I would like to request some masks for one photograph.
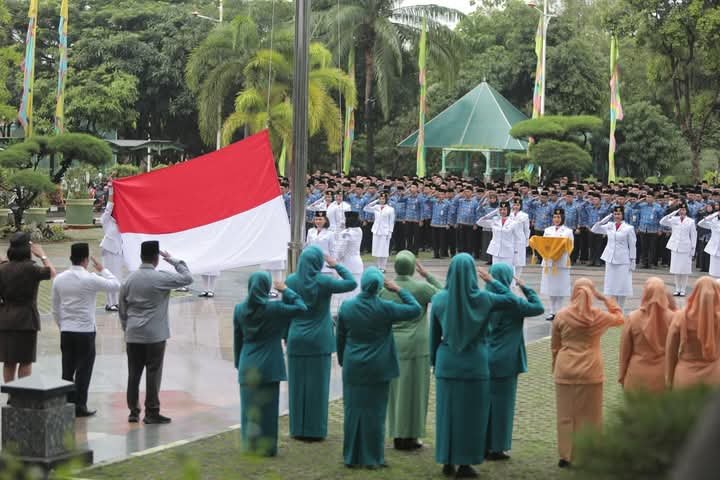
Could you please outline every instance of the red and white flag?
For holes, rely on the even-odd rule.
[[[136,270],[140,264],[140,244],[147,240],[159,240],[160,248],[185,261],[192,272],[198,274],[286,259],[290,227],[278,179],[267,131],[264,131],[219,150],[171,167],[113,181],[114,199],[114,215],[122,236],[124,258],[129,270]]]

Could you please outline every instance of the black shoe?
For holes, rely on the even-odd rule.
[[[570,462],[566,460],[562,459],[560,461],[559,459],[558,466],[560,468],[567,468],[571,466]]]
[[[207,293],[206,291],[201,293],[197,296],[200,297],[208,297],[208,292]]]
[[[456,472],[455,467],[452,465],[446,464],[445,466],[444,464],[442,471],[443,475],[448,476],[454,476]]]
[[[393,445],[396,450],[405,450],[405,444],[404,439],[400,438],[394,438],[393,441]]]
[[[128,422],[131,423],[138,423],[139,421],[139,413],[130,413],[128,417]]]
[[[486,455],[486,459],[490,461],[496,461],[509,460],[510,456],[503,452],[490,452]]]
[[[96,414],[96,410],[88,410],[87,407],[76,407],[75,411],[75,415],[77,419],[78,418],[90,417]]]
[[[407,440],[407,446],[409,450],[415,450],[423,448],[423,444],[420,440],[412,438]]]
[[[110,306],[106,305],[105,308],[106,311],[111,312],[117,312],[119,309],[117,305],[114,305]]]
[[[468,465],[459,466],[455,475],[455,478],[478,478],[478,475],[476,471],[472,466]]]
[[[176,289],[177,292],[189,292],[189,287],[181,287]]]
[[[214,292],[209,291],[209,292],[206,293],[206,297],[209,298],[214,298],[215,295]]]
[[[151,415],[146,415],[142,421],[146,424],[167,424],[171,423],[171,418],[159,414]]]
[[[673,294],[673,296],[677,297],[681,296],[680,292],[676,291]]]
[[[551,315],[547,315],[545,318],[546,321],[550,321],[550,322],[554,320],[555,316],[555,314],[549,314]]]

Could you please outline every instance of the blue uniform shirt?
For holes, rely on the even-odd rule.
[[[406,198],[402,197],[398,195],[392,195],[389,200],[389,205],[393,207],[395,211],[395,221],[400,222],[405,220],[406,210]]]
[[[424,221],[431,220],[433,216],[433,203],[434,197],[424,196],[424,200],[422,206],[422,210],[421,217]]]
[[[564,199],[560,199],[556,204],[556,208],[562,208],[565,213],[565,226],[574,230],[579,226],[579,209],[574,200],[569,203]]]
[[[421,195],[408,195],[405,199],[405,215],[404,220],[414,222],[418,222],[421,220],[422,206],[424,202],[424,197]]]
[[[347,197],[346,201],[350,204],[351,211],[360,213],[363,209],[364,205],[364,194],[358,195],[354,193],[350,193]]]
[[[660,231],[660,226],[659,221],[664,215],[664,209],[657,203],[649,204],[645,201],[636,203],[635,207],[638,217],[638,228],[640,232],[652,233],[656,233]]]
[[[552,224],[552,213],[554,209],[554,205],[552,202],[548,201],[544,204],[538,200],[536,200],[533,207],[534,217],[534,228],[537,230],[543,230]]]
[[[466,225],[474,225],[477,219],[477,212],[478,204],[477,200],[473,198],[467,199],[463,197],[456,200],[457,216],[456,223]]]
[[[450,201],[446,199],[440,200],[433,198],[430,202],[432,209],[431,226],[444,226],[448,225],[448,221],[450,208]]]

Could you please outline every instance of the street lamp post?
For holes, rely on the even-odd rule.
[[[288,247],[288,271],[294,273],[303,244],[305,220],[305,182],[307,165],[308,145],[308,128],[307,124],[308,110],[308,86],[309,26],[310,8],[311,0],[295,0],[295,7],[294,77],[292,99],[293,107],[292,168],[291,172],[292,192],[292,201],[291,241]]]
[[[218,0],[218,18],[213,18],[208,16],[202,15],[197,10],[192,12],[192,15],[198,18],[215,22],[219,24],[223,24],[223,0]],[[216,150],[219,150],[221,147],[221,139],[222,117],[222,99],[218,102],[217,115],[217,121],[216,144]]]
[[[557,15],[548,12],[548,4],[549,0],[543,0],[542,11],[538,6],[536,0],[527,0],[526,3],[529,7],[533,8],[540,12],[543,18],[543,28],[542,33],[543,37],[542,54],[542,64],[545,71],[543,73],[541,85],[541,95],[540,116],[544,116],[545,106],[546,75],[546,58],[547,36],[547,32],[550,19]]]

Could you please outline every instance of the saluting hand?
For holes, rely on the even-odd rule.
[[[525,283],[519,278],[516,276],[513,277],[516,283],[520,288],[524,288],[525,287]]]
[[[421,275],[422,277],[426,277],[428,273],[427,271],[419,260],[416,260],[416,270],[420,276]]]
[[[486,282],[488,282],[492,281],[492,278],[488,271],[482,268],[478,268],[477,271],[479,277]]]
[[[284,281],[280,280],[281,281],[277,281],[273,282],[273,286],[277,291],[282,293],[283,292],[287,289],[287,287]]]
[[[91,256],[90,259],[92,264],[94,268],[97,272],[100,272],[104,270],[104,267],[95,257]]]
[[[326,254],[324,257],[325,259],[325,261],[330,268],[335,268],[337,264],[336,260],[332,257],[331,256]]]
[[[400,287],[393,281],[389,279],[385,278],[387,279],[384,279],[384,286],[386,290],[396,293],[400,291]]]
[[[167,260],[171,258],[171,254],[169,252],[165,251],[160,251],[159,254],[163,259]]]

